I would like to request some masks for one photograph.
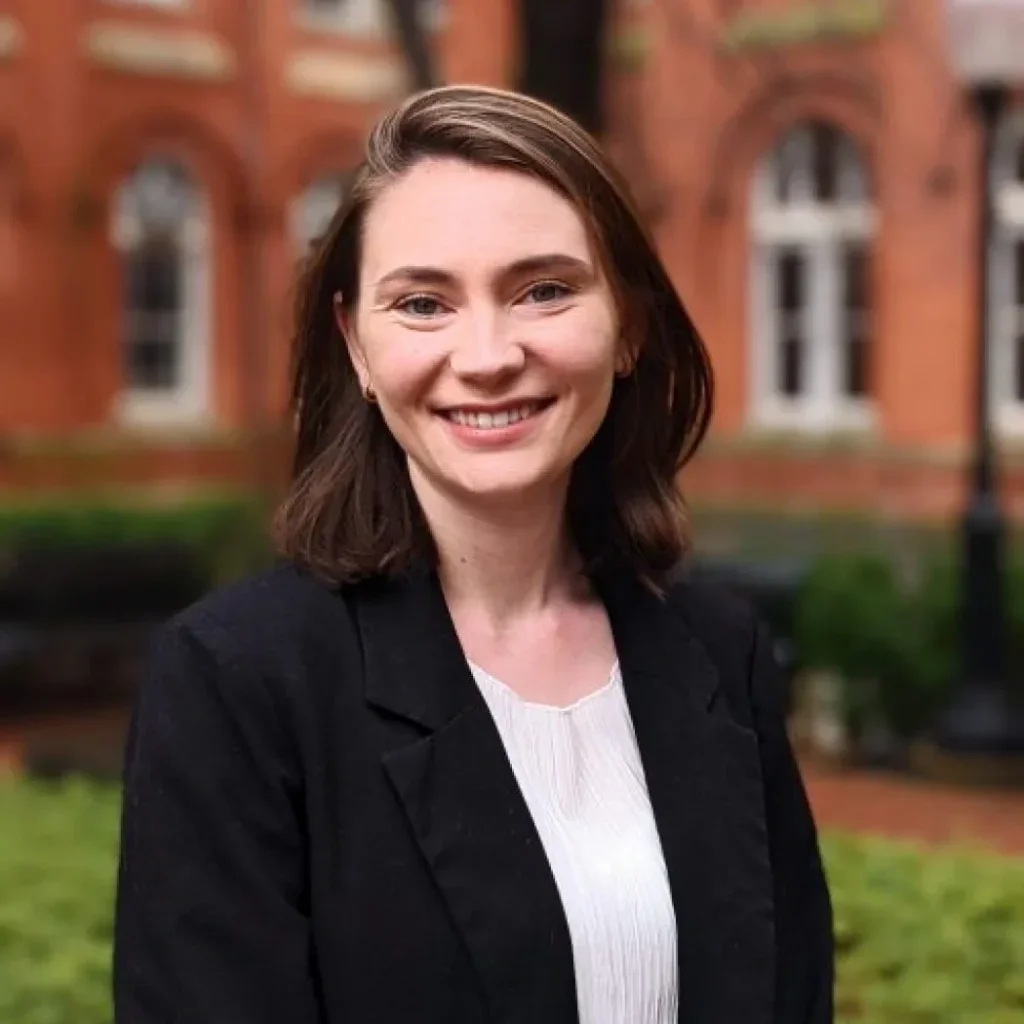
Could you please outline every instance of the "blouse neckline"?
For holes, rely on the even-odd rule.
[[[492,692],[497,692],[516,705],[543,713],[559,715],[568,715],[603,698],[618,689],[622,682],[620,666],[618,659],[613,665],[606,682],[594,690],[579,697],[568,704],[563,705],[529,700],[523,697],[509,685],[467,658],[470,669],[477,679],[487,685]]]

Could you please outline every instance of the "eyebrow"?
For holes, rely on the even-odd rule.
[[[550,253],[527,257],[515,261],[500,270],[497,277],[501,279],[520,276],[537,271],[593,274],[593,267],[588,261],[563,253]],[[452,284],[455,280],[455,276],[449,272],[438,267],[409,265],[400,267],[385,274],[376,282],[375,287],[379,289],[399,281],[406,283],[443,286]]]

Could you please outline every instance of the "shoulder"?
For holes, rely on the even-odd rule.
[[[671,581],[666,594],[666,600],[676,613],[683,617],[694,632],[702,639],[714,639],[721,636],[734,641],[738,634],[747,634],[754,626],[756,619],[752,605],[729,588],[713,581],[685,566],[677,572]]]
[[[333,588],[296,565],[283,562],[212,591],[168,621],[157,637],[157,647],[191,651],[193,659],[235,676],[259,676],[268,680],[293,679],[316,672],[317,664],[337,663],[359,651],[345,588]]]
[[[746,600],[722,584],[714,582],[688,569],[682,569],[673,579],[666,594],[666,603],[685,623],[691,633],[708,651],[716,662],[735,660],[738,655],[748,660],[752,655],[758,632],[758,620],[752,605]]]
[[[348,622],[350,618],[343,588],[333,588],[295,564],[283,562],[213,590],[174,617],[169,624],[200,636],[227,631],[248,641],[294,639],[297,632],[325,625],[335,628]]]
[[[752,605],[727,587],[685,570],[673,582],[666,595],[666,603],[682,621],[690,635],[702,648],[715,666],[726,702],[739,722],[749,724],[759,699],[758,690],[772,672],[765,657],[771,649],[771,643]]]

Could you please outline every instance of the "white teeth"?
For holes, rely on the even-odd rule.
[[[527,403],[520,407],[501,411],[495,413],[483,412],[477,413],[457,409],[449,411],[447,415],[455,423],[475,429],[501,429],[534,415],[538,410],[538,403]]]

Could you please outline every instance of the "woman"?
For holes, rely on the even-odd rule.
[[[831,1019],[831,913],[811,816],[786,737],[769,644],[747,609],[677,573],[688,534],[675,474],[703,437],[711,412],[711,374],[705,352],[620,183],[589,136],[546,105],[504,92],[456,86],[412,97],[376,126],[347,198],[310,263],[298,306],[294,392],[298,438],[292,485],[276,524],[283,564],[188,609],[161,633],[139,700],[128,747],[115,961],[117,1018],[125,1024],[326,1024],[499,1021],[604,1024],[824,1024]]]

